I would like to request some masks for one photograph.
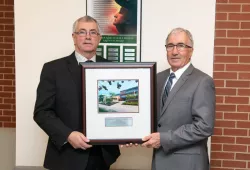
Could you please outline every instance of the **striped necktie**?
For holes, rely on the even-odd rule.
[[[165,103],[171,88],[173,79],[175,78],[175,74],[173,73],[171,73],[166,84],[162,98],[162,105],[163,107]]]

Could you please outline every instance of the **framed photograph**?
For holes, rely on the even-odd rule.
[[[138,143],[142,143],[142,138],[152,133],[154,125],[154,115],[156,107],[155,96],[156,62],[134,63],[121,63],[97,62],[95,63],[81,63],[82,67],[82,84],[83,118],[83,134],[89,139],[91,144],[115,144]]]

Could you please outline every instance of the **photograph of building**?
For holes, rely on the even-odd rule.
[[[135,113],[139,111],[139,104],[138,100],[139,96],[139,88],[138,84],[139,84],[138,80],[98,80],[98,107],[99,113],[112,112],[120,112],[129,113],[127,112]]]

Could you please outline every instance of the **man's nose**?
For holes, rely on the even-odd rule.
[[[173,49],[172,53],[175,55],[178,54],[177,46],[174,46]]]
[[[86,35],[86,39],[90,39],[91,38],[90,33],[87,33]]]

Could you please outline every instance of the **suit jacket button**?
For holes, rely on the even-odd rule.
[[[158,127],[161,127],[161,124],[158,124]]]

